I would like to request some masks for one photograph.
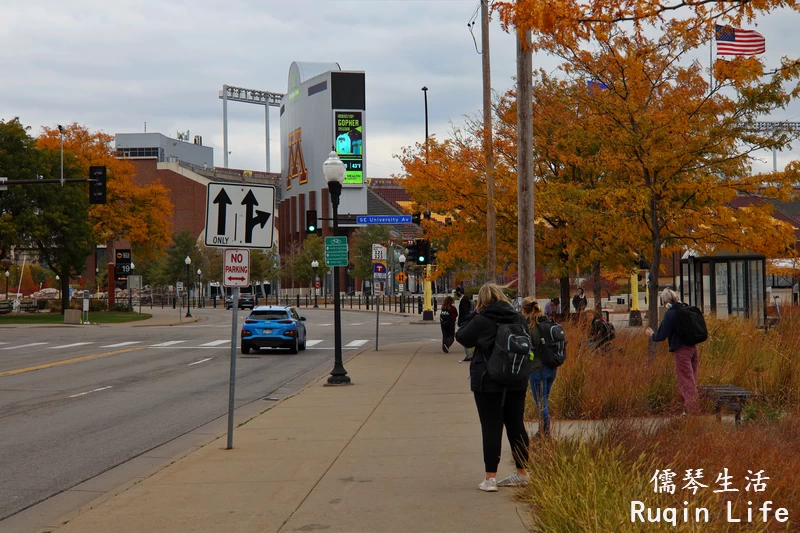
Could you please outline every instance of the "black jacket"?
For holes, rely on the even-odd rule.
[[[456,340],[467,348],[476,348],[470,366],[470,387],[473,392],[502,392],[505,387],[491,380],[487,374],[487,361],[491,356],[499,324],[511,324],[516,323],[527,326],[527,321],[506,302],[494,302],[484,309],[456,332]],[[527,387],[527,381],[516,387],[507,387],[511,391],[524,391]]]
[[[470,297],[465,295],[460,298],[458,309],[458,320],[457,325],[462,328],[470,319],[470,315],[472,311],[472,301]]]

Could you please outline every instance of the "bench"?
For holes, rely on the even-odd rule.
[[[39,311],[39,309],[35,302],[30,300],[24,300],[20,302],[19,312],[29,312],[34,313]]]
[[[0,302],[0,314],[6,314],[11,313],[13,309],[13,305],[11,301],[4,301]]]
[[[733,385],[705,385],[697,387],[699,397],[701,400],[712,402],[714,406],[714,411],[717,415],[717,419],[721,420],[721,412],[723,407],[727,408],[734,413],[736,425],[741,423],[741,413],[745,404],[752,399],[760,396],[759,394]]]

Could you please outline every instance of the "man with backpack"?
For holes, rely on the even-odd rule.
[[[706,326],[701,311],[696,307],[687,305],[681,302],[676,292],[670,289],[665,289],[660,296],[661,305],[665,305],[668,309],[657,331],[653,331],[649,326],[646,330],[646,334],[654,343],[668,340],[669,350],[674,356],[678,387],[683,400],[685,409],[684,414],[697,414],[698,410],[697,391],[697,379],[699,360],[698,344],[706,340],[707,336]]]

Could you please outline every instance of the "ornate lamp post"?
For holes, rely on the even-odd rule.
[[[190,268],[191,262],[191,258],[187,255],[184,261],[186,265],[187,275],[187,309],[186,318],[193,318],[190,311],[191,297],[191,286],[192,282]]]
[[[131,285],[130,276],[133,275],[133,271],[135,266],[133,262],[130,265],[131,271],[128,275],[128,279],[127,284],[128,282],[129,296],[129,312],[133,312],[132,301],[132,292]]]
[[[201,269],[197,269],[198,284],[197,299],[197,303],[196,307],[200,307],[201,306],[202,298],[202,293],[201,276],[202,272]]]
[[[8,299],[9,280],[9,276],[10,274],[8,270],[6,270],[5,273],[6,286],[5,291],[6,299]]]
[[[351,384],[351,380],[343,366],[342,357],[340,284],[339,277],[339,266],[333,267],[334,315],[335,355],[334,367],[327,381],[328,385],[344,385]],[[345,166],[333,150],[323,165],[323,173],[328,183],[328,187],[333,209],[333,228],[334,236],[338,236],[338,209],[345,173]]]
[[[400,283],[400,297],[401,295],[400,304],[400,311],[401,313],[405,312],[405,305],[404,301],[405,297],[405,279],[401,278],[404,281]],[[398,259],[400,264],[400,270],[404,278],[405,274],[405,268],[406,256],[403,254],[401,254]]]
[[[319,266],[319,262],[317,260],[313,260],[311,264],[313,270],[314,276],[314,308],[318,308],[317,290],[317,285],[318,281],[317,272]]]

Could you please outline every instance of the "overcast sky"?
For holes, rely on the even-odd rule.
[[[133,132],[158,132],[175,138],[177,132],[189,130],[215,149],[215,165],[222,166],[222,105],[217,95],[223,84],[285,93],[291,61],[334,61],[344,69],[366,71],[367,99],[368,177],[386,177],[401,170],[394,156],[405,146],[424,140],[424,111],[422,87],[427,85],[430,132],[440,137],[481,109],[481,60],[466,24],[479,5],[478,0],[159,0],[0,0],[0,59],[4,69],[0,81],[0,118],[7,120],[16,116],[36,134],[41,126],[77,122],[108,133]],[[229,167],[262,170],[266,167],[263,107],[233,103],[229,105]],[[782,55],[797,55],[796,36],[800,15],[782,12],[759,20],[757,28],[767,39],[766,65],[775,66]],[[500,93],[512,87],[516,69],[514,40],[493,20],[491,49],[493,88]],[[271,171],[279,171],[280,143],[278,110],[271,108]],[[800,120],[800,104],[770,119]],[[536,55],[535,68],[554,69],[556,60]],[[764,162],[755,170],[771,170],[771,156],[764,153]],[[800,153],[779,155],[779,167]],[[699,55],[704,68],[708,65],[708,51]],[[480,21],[473,29],[480,44]]]

